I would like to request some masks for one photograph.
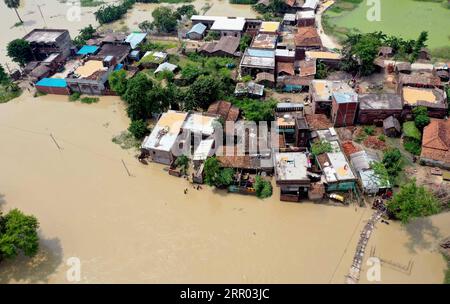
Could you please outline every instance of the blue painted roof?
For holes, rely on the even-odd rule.
[[[77,55],[83,55],[92,54],[96,53],[99,48],[100,47],[96,46],[84,45],[77,53]]]
[[[134,49],[146,38],[147,34],[145,33],[130,33],[132,34],[128,35],[125,41],[131,45],[132,49]]]
[[[67,84],[65,79],[55,78],[44,78],[35,84],[37,85],[35,86],[50,87],[58,87],[62,88],[67,87]]]
[[[271,58],[274,57],[275,53],[274,51],[267,50],[253,49],[249,48],[248,50],[247,48],[247,52],[250,56],[255,57],[267,57]]]
[[[342,93],[336,92],[338,93],[333,93],[334,99],[335,99],[337,103],[344,103],[357,102],[357,95],[353,93]]]
[[[117,64],[115,68],[114,67],[114,71],[117,71],[122,69],[123,68],[123,64]]]
[[[207,27],[205,27],[207,26],[201,23],[198,23],[192,27],[188,32],[187,34],[194,33],[203,34],[205,31]]]

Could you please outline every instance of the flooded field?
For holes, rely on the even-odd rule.
[[[309,204],[279,203],[277,188],[272,198],[264,201],[251,197],[231,195],[206,188],[198,191],[191,188],[186,180],[169,176],[162,165],[142,165],[134,157],[134,151],[126,151],[111,142],[112,137],[126,129],[128,122],[122,102],[116,97],[102,98],[98,104],[88,105],[68,102],[66,96],[48,96],[33,98],[25,94],[19,99],[0,105],[0,203],[2,210],[17,208],[35,215],[40,221],[41,251],[33,261],[25,258],[0,264],[0,283],[15,282],[35,282],[66,283],[67,259],[77,256],[81,261],[82,283],[128,282],[162,283],[204,282],[215,283],[343,283],[352,259],[360,231],[371,214],[371,210],[352,207],[337,207]],[[437,251],[437,240],[450,234],[450,214],[442,214],[431,218],[418,221],[404,228],[395,222],[390,225],[378,224],[368,248],[374,247],[377,257],[403,265],[413,261],[412,273],[404,273],[386,263],[382,268],[382,283],[403,282],[442,283],[445,261]],[[133,176],[128,176],[124,163]],[[189,190],[185,196],[183,191],[187,186]],[[49,135],[54,137],[61,150]]]
[[[13,39],[22,37],[34,28],[59,28],[68,29],[73,39],[77,35],[80,29],[90,24],[94,26],[99,26],[93,13],[98,10],[98,7],[82,7],[77,6],[78,0],[21,0],[21,7],[17,10],[25,23],[20,26],[14,26],[18,20],[14,10],[8,9],[3,1],[0,1],[0,8],[2,12],[1,24],[3,29],[7,29],[9,35],[0,35],[0,63],[8,62],[11,66],[14,66],[6,55],[6,45]],[[229,3],[228,0],[197,0],[192,3],[201,14],[227,16],[254,17],[258,14],[253,10],[250,5],[234,5]],[[167,4],[137,3],[128,13],[123,20],[122,19],[104,27],[108,29],[134,31],[139,30],[138,24],[146,20],[152,20],[151,12],[160,5],[175,7],[190,3],[174,4]],[[119,2],[116,0],[104,0],[105,3],[114,3]],[[206,11],[202,9],[206,4],[210,8]]]

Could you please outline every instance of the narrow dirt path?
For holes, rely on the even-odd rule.
[[[322,16],[324,12],[332,6],[335,2],[334,0],[329,0],[329,1],[322,3],[316,15],[316,21],[317,27],[323,46],[329,49],[341,49],[342,47],[336,40],[335,38],[327,35],[324,31],[322,24]]]

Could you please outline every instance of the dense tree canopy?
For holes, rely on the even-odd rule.
[[[27,41],[23,39],[15,39],[8,44],[7,49],[7,53],[10,58],[15,62],[22,66],[23,66],[29,62],[33,59],[33,55],[31,47],[28,41]]]
[[[160,32],[168,33],[173,32],[176,30],[178,21],[177,20],[177,15],[170,8],[161,6],[157,8],[152,12],[152,16],[154,20],[152,24],[157,31]]]
[[[39,246],[39,239],[37,231],[39,227],[39,224],[37,220],[34,216],[27,216],[17,209],[13,209],[4,216],[0,212],[0,261],[5,258],[13,258],[22,253],[27,256],[32,256],[37,253]]]
[[[393,199],[387,205],[388,209],[393,215],[404,223],[408,223],[411,219],[419,217],[428,216],[438,213],[440,210],[440,206],[438,201],[433,194],[421,186],[416,185],[415,180],[401,186],[400,191],[394,195]]]
[[[131,121],[130,125],[128,129],[128,130],[136,139],[140,140],[144,138],[149,132],[147,125],[147,122],[141,119],[137,120]]]
[[[79,33],[79,35],[74,38],[73,43],[78,47],[80,47],[86,44],[87,40],[92,39],[94,36],[96,32],[95,27],[94,29],[92,25],[90,25],[86,27],[81,29]]]
[[[108,79],[111,89],[119,95],[121,96],[122,95],[126,92],[127,88],[127,84],[128,80],[127,79],[127,75],[125,70],[121,69],[122,70],[115,71],[110,75]]]
[[[414,108],[412,112],[413,112],[414,120],[416,127],[420,130],[421,130],[430,123],[430,119],[429,117],[427,108],[424,106],[419,106],[415,108]]]

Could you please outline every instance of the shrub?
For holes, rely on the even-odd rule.
[[[270,182],[264,179],[260,176],[258,175],[257,177],[256,175],[254,187],[256,192],[257,197],[262,199],[270,197],[272,194],[272,186]]]
[[[149,132],[148,127],[147,129],[147,124],[144,120],[140,119],[139,120],[135,120],[131,122],[129,127],[128,130],[136,139],[143,139]]]

